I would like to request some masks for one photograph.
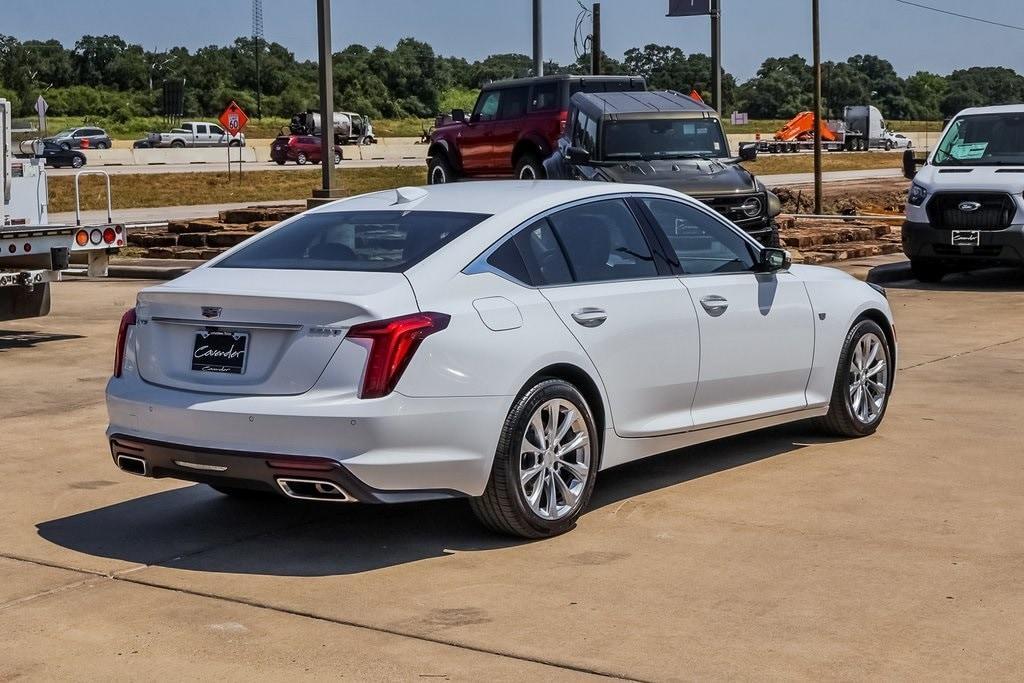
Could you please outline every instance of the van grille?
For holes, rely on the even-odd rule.
[[[1012,198],[1008,194],[975,192],[973,193],[936,193],[928,203],[927,211],[932,227],[942,229],[1000,230],[1010,226],[1017,210]],[[965,203],[979,203],[981,207],[973,211],[964,211],[959,207]]]

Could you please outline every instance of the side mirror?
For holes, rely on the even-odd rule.
[[[918,167],[919,166],[924,164],[924,160],[916,158],[913,150],[908,148],[904,151],[902,160],[903,174],[906,179],[911,180],[916,176]]]
[[[451,117],[453,121],[463,123],[465,122],[466,118],[464,109],[458,108],[454,108],[451,113]]]
[[[567,148],[566,153],[566,157],[568,161],[574,164],[585,164],[590,162],[590,152],[581,147],[572,146]]]
[[[786,250],[777,248],[765,248],[760,253],[760,265],[763,272],[775,272],[785,270],[789,268],[791,264],[791,259],[789,254]]]
[[[753,142],[749,142],[745,143],[740,143],[738,148],[739,154],[740,161],[755,161],[758,153],[757,143]]]

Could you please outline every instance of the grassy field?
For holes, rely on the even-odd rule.
[[[312,189],[320,185],[320,170],[316,168],[309,171],[276,172],[272,171],[244,172],[241,181],[233,174],[229,184],[226,173],[167,174],[145,175],[111,175],[113,208],[119,209],[259,201],[305,199],[311,196]],[[336,178],[348,195],[410,185],[423,185],[426,181],[425,167],[391,167],[336,170]],[[49,177],[51,212],[74,211],[72,176]],[[97,177],[82,177],[81,182],[83,209],[103,209],[106,205],[102,179]]]
[[[834,152],[823,154],[823,171],[837,171],[894,168],[900,168],[902,164],[902,154],[890,152],[865,152],[861,153]],[[753,173],[760,175],[813,172],[813,154],[786,154],[780,155],[762,154],[753,162],[747,162],[743,165]]]
[[[314,188],[319,186],[319,169],[315,168],[308,171],[250,171],[243,174],[240,182],[235,174],[229,184],[226,172],[206,173],[118,175],[111,176],[114,209],[260,201],[306,199]],[[340,169],[336,171],[338,181],[348,195],[408,185],[422,185],[426,181],[425,166]],[[900,167],[900,154],[869,151],[865,153],[834,153],[823,155],[824,171],[894,168]],[[794,155],[762,155],[754,162],[745,165],[754,173],[760,175],[808,172],[813,171],[813,157],[808,154]],[[73,210],[73,177],[57,176],[49,179],[51,204],[50,211],[57,212]],[[82,182],[83,209],[100,209],[105,207],[105,197],[99,177],[83,177]]]

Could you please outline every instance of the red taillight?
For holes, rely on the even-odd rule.
[[[360,324],[351,328],[346,337],[352,339],[364,339],[370,342],[369,355],[359,396],[365,399],[385,396],[393,390],[419,345],[426,337],[447,327],[451,317],[442,313],[424,312],[391,319]]]
[[[561,111],[559,115],[559,132],[560,134],[564,132],[567,124],[568,111]]]
[[[103,237],[103,241],[107,244],[111,244],[115,241],[116,237],[115,231],[112,227],[108,227],[104,229],[102,237]]]
[[[122,373],[127,331],[129,327],[136,324],[136,308],[131,308],[124,313],[121,319],[118,333],[115,351],[114,370],[114,377],[121,377]]]

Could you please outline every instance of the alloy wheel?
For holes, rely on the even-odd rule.
[[[519,459],[520,486],[526,503],[535,514],[546,520],[559,520],[575,512],[581,501],[591,465],[591,447],[587,423],[580,409],[566,399],[551,399],[540,405],[531,417],[521,443]]]
[[[870,332],[863,335],[856,343],[850,360],[848,390],[847,394],[852,415],[863,424],[870,424],[878,419],[884,406],[888,387],[889,372],[883,341],[875,334]]]

